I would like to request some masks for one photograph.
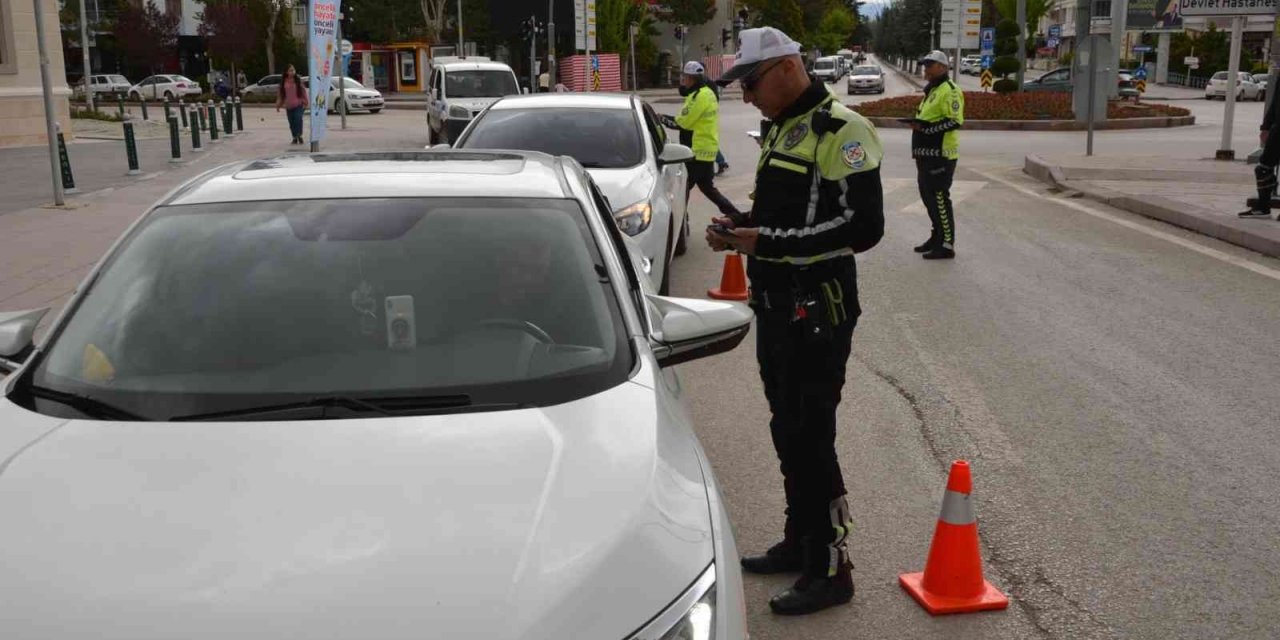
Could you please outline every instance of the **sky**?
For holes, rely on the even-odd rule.
[[[890,2],[890,0],[867,0],[865,4],[861,8],[861,14],[868,19],[874,19],[878,17],[880,13]]]

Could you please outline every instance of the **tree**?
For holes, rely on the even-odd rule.
[[[813,44],[825,53],[829,55],[846,46],[854,34],[856,23],[854,16],[848,9],[837,4],[831,6],[823,16],[812,38]]]
[[[670,24],[698,25],[703,24],[715,16],[716,4],[715,0],[665,0],[661,5],[661,9],[655,8],[656,17]]]
[[[795,0],[741,0],[749,11],[750,19],[753,27],[771,26],[781,30],[793,39],[801,42],[805,35],[802,10]]]
[[[154,0],[147,0],[145,5],[139,6],[127,1],[120,4],[115,33],[118,45],[131,64],[147,68],[147,72],[153,74],[161,67],[164,60],[172,58],[177,44],[179,21],[179,16],[175,14],[167,14],[160,11]]]
[[[440,41],[445,22],[448,0],[419,0],[425,24],[425,35],[427,40],[432,43]]]
[[[267,60],[267,71],[270,75],[275,73],[275,37],[280,15],[292,8],[293,4],[292,0],[261,0],[267,12],[267,26],[264,36]]]
[[[391,42],[426,38],[426,30],[419,0],[343,0],[343,11],[347,18],[343,26],[346,39],[376,42]]]
[[[205,9],[196,17],[201,22],[197,32],[205,41],[209,55],[230,63],[232,88],[236,89],[236,66],[242,64],[245,58],[255,50],[259,41],[258,30],[250,16],[248,8],[241,0],[205,0]]]
[[[1025,0],[1025,10],[1027,34],[1027,43],[1031,43],[1031,38],[1044,15],[1051,9],[1054,0]],[[995,0],[995,7],[1000,17],[1014,22],[1016,29],[1016,8],[1018,0]]]
[[[629,69],[630,55],[628,26],[632,24],[638,25],[635,43],[637,71],[642,68],[646,69],[656,61],[657,50],[652,38],[659,34],[653,19],[643,7],[632,0],[597,0],[597,46],[601,52],[614,52],[620,54],[620,61],[625,69]]]

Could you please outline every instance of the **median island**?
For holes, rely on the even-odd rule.
[[[1060,92],[1028,92],[1004,94],[981,92],[964,92],[964,128],[971,130],[994,130],[1057,131],[1084,130],[1087,124],[1075,122],[1071,102],[1071,94]],[[1108,104],[1107,120],[1097,120],[1093,126],[1096,130],[1158,128],[1194,125],[1195,119],[1187,109],[1158,103],[1113,101]],[[847,105],[853,110],[865,116],[879,128],[906,128],[910,125],[898,120],[913,117],[923,96],[916,94]]]

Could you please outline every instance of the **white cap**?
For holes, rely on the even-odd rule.
[[[739,34],[739,45],[733,66],[721,76],[717,82],[722,86],[745,77],[755,70],[763,61],[801,53],[801,45],[793,40],[783,32],[773,27],[762,27],[743,30]]]
[[[922,64],[926,64],[930,62],[940,63],[945,66],[950,66],[950,59],[945,52],[938,50],[933,50],[918,61]]]
[[[694,75],[698,76],[703,75],[705,71],[703,65],[696,61],[688,61],[683,68],[683,74],[688,75]]]

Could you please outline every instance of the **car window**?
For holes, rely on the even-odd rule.
[[[647,134],[649,135],[654,146],[655,155],[660,155],[665,147],[667,140],[667,135],[664,127],[660,124],[656,115],[649,103],[641,102],[646,123]]]
[[[1223,71],[1219,71],[1214,74],[1211,78],[1211,80],[1226,80],[1228,77],[1227,72]]]
[[[446,72],[444,81],[447,95],[451,99],[481,97],[498,97],[520,93],[514,77],[510,71],[502,70],[462,70]]]
[[[879,75],[881,72],[880,68],[872,66],[864,66],[855,68],[852,75]]]
[[[644,302],[640,294],[642,290],[631,253],[612,213],[611,204],[595,182],[584,172],[593,204],[609,232],[616,253],[620,258],[628,278],[627,288],[635,297],[633,301],[643,316]]]
[[[280,84],[282,76],[278,75],[270,75],[263,78],[259,83],[261,85],[271,85]]]
[[[539,151],[553,155],[569,155],[588,168],[625,168],[640,164],[644,157],[638,124],[631,108],[600,109],[596,108],[531,108],[527,109],[490,109],[473,124],[459,146],[463,148],[486,149],[513,149]]]
[[[128,83],[127,78],[121,75],[111,75],[110,78],[112,82],[121,83]]]
[[[34,368],[29,384],[87,396],[154,419],[243,409],[330,394],[370,398],[467,393],[475,403],[560,404],[623,383],[632,363],[619,305],[582,206],[570,199],[402,198],[295,200],[162,207],[151,213],[115,252]]]
[[[829,60],[818,60],[816,63],[815,68],[820,69],[830,69],[834,67],[834,62]]]
[[[346,89],[361,89],[365,88],[362,84],[347,76],[344,83]],[[338,77],[331,77],[331,84],[334,88],[338,87]]]

